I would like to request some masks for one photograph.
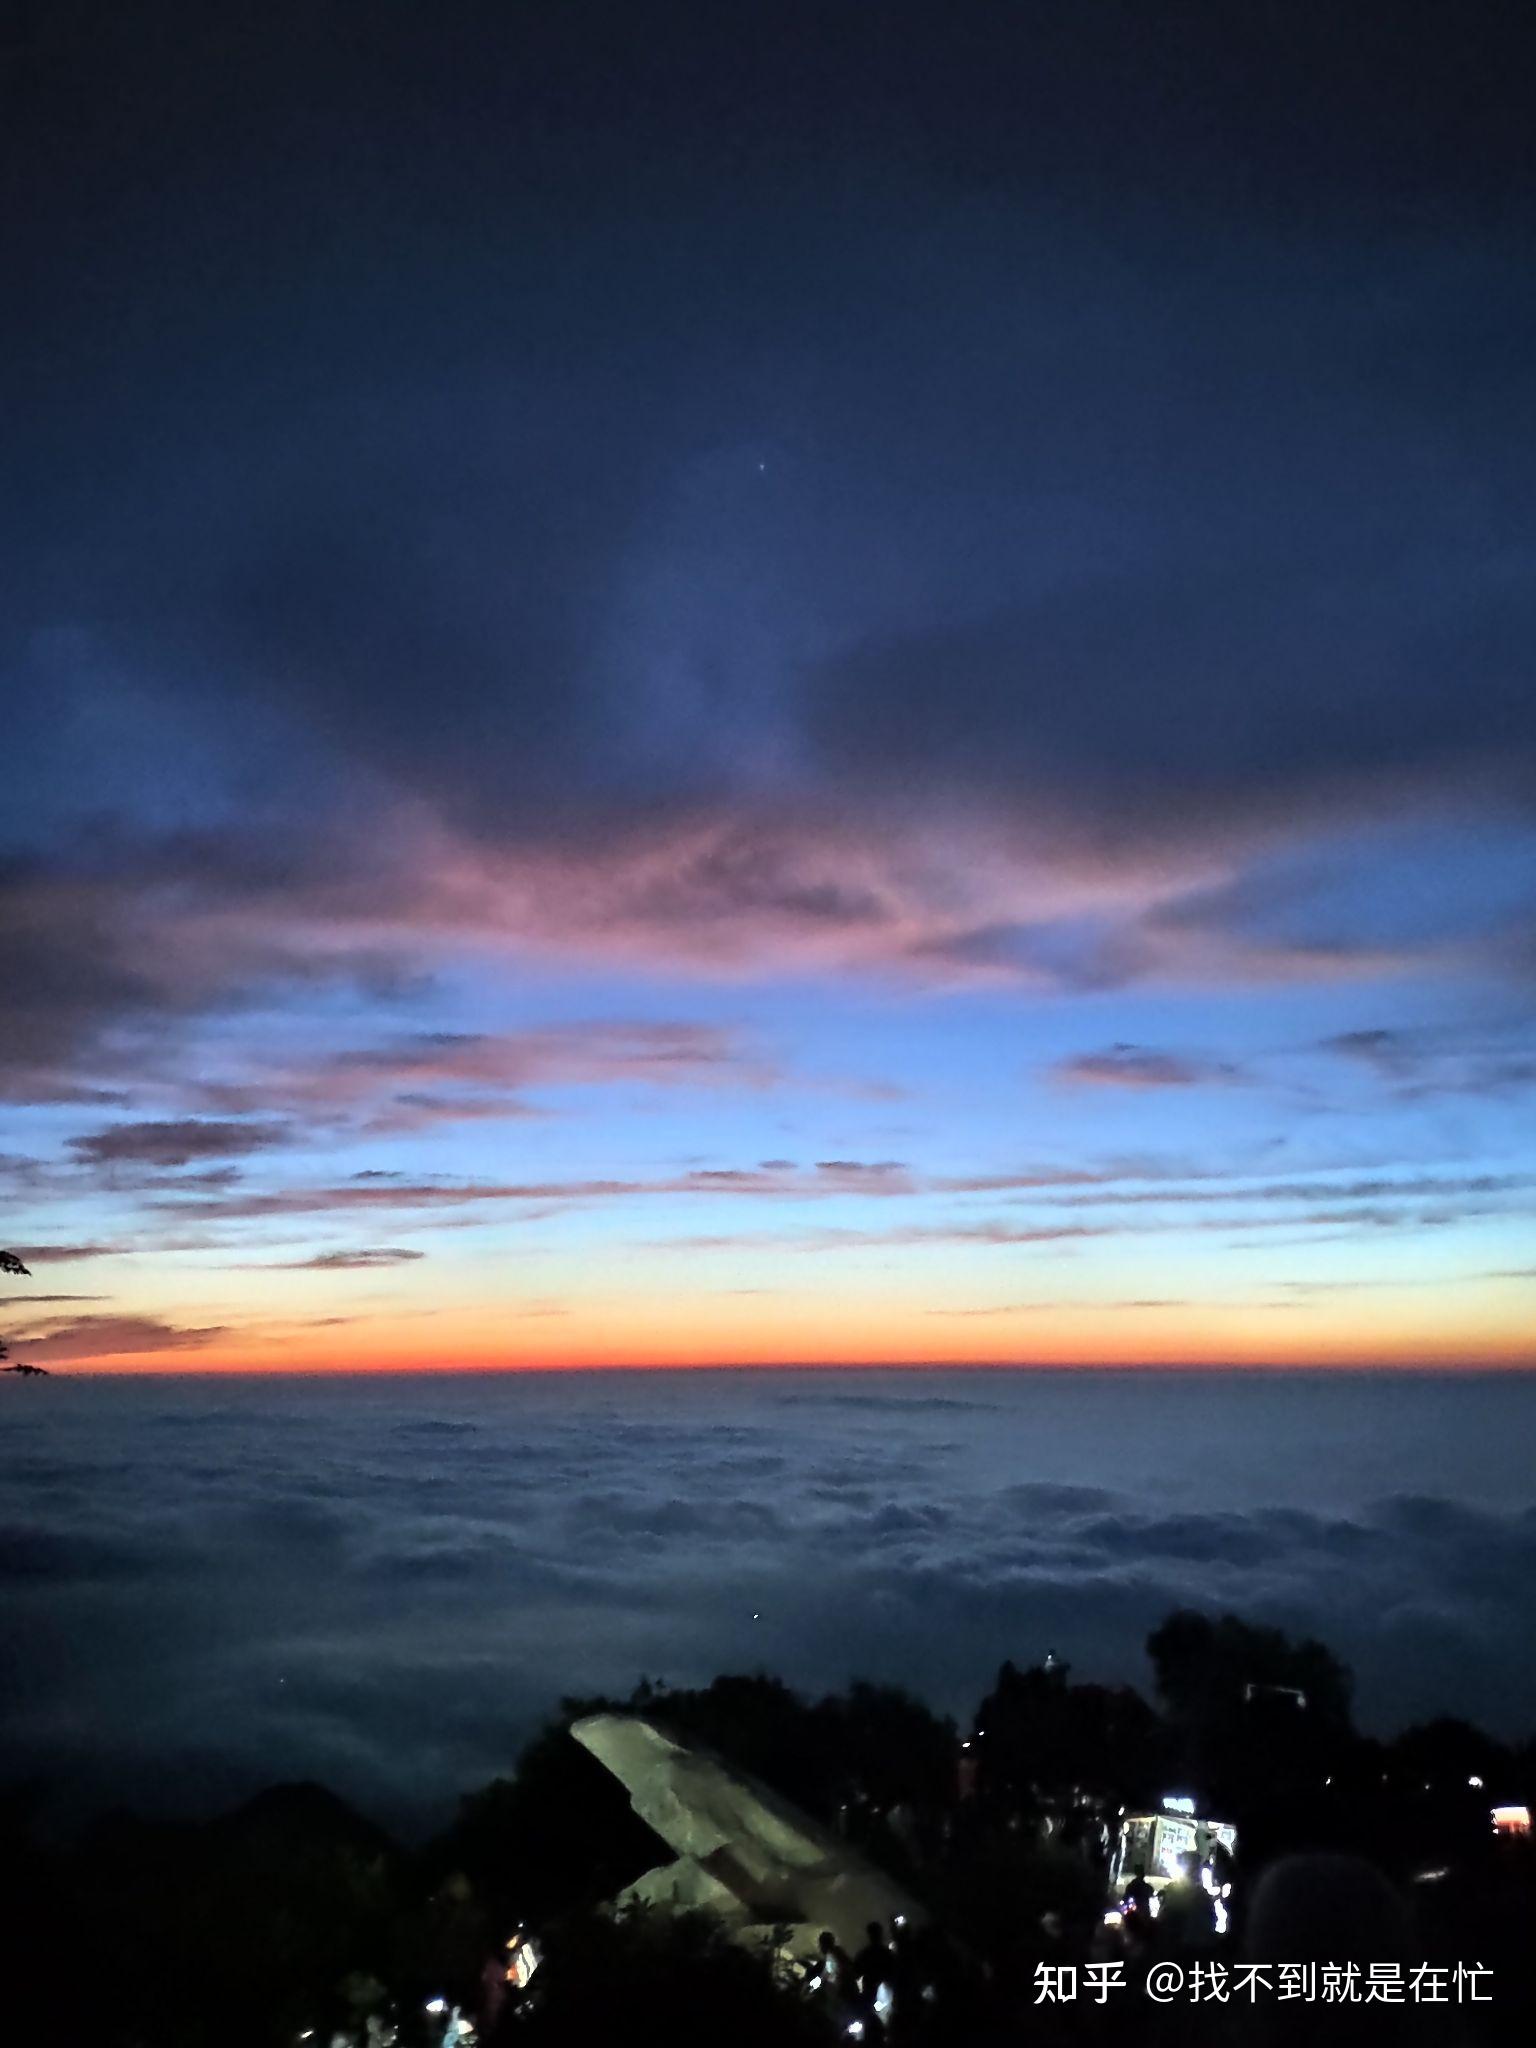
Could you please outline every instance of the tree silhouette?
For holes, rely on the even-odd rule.
[[[1146,1647],[1185,1771],[1197,1786],[1229,1803],[1240,1793],[1282,1801],[1320,1784],[1338,1768],[1355,1743],[1350,1714],[1351,1674],[1324,1645],[1313,1639],[1294,1641],[1276,1628],[1248,1624],[1229,1613],[1214,1619],[1183,1608],[1170,1614],[1147,1638]]]
[[[1084,1784],[1113,1790],[1118,1798],[1142,1798],[1155,1789],[1162,1772],[1163,1735],[1156,1712],[1132,1688],[1070,1683],[1070,1664],[1054,1659],[1021,1672],[1010,1660],[1002,1665],[994,1688],[978,1709],[974,1742],[983,1790],[1022,1811],[1038,1807],[1042,1799],[1067,1797]]]
[[[5,1341],[0,1338],[0,1370],[27,1377],[47,1376],[46,1368],[22,1362],[6,1364],[9,1354]],[[16,1254],[0,1248],[0,1275],[30,1277],[29,1270]]]

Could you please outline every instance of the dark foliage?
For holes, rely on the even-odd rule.
[[[1076,1788],[1090,1788],[1118,1802],[1148,1797],[1167,1775],[1166,1732],[1153,1709],[1133,1688],[1070,1683],[1070,1666],[1056,1662],[1023,1671],[1005,1661],[993,1690],[979,1707],[973,1741],[981,1787],[986,1795],[1021,1813],[1035,1811],[1046,1799],[1069,1799]]]
[[[1276,1803],[1309,1796],[1347,1764],[1356,1739],[1350,1717],[1351,1680],[1346,1669],[1324,1645],[1312,1639],[1295,1642],[1277,1629],[1252,1626],[1228,1614],[1215,1619],[1180,1609],[1148,1636],[1147,1647],[1172,1737],[1171,1761],[1180,1776],[1228,1808],[1252,1802]]]
[[[510,1924],[589,1910],[671,1853],[634,1813],[624,1790],[593,1756],[568,1736],[570,1722],[609,1703],[567,1700],[561,1717],[523,1750],[514,1778],[497,1780],[462,1801],[454,1823],[425,1853],[424,1866],[438,1880],[460,1872],[500,1919]]]
[[[519,2042],[809,2043],[831,2039],[827,2010],[776,1983],[766,1961],[725,1942],[705,1921],[605,1915],[600,1906],[670,1851],[635,1817],[622,1788],[566,1731],[575,1717],[615,1705],[646,1713],[848,1832],[925,1900],[938,1924],[907,1947],[908,1967],[943,1989],[938,2004],[919,2003],[910,2038],[971,2043],[1044,2030],[1030,1993],[1036,1961],[1084,1958],[1099,1927],[1106,1878],[1099,1844],[1127,1789],[1146,1801],[1198,1756],[1221,1777],[1180,1783],[1241,1827],[1238,1926],[1256,1875],[1277,1858],[1326,1850],[1368,1859],[1411,1923],[1420,1954],[1496,1962],[1508,1977],[1512,2012],[1532,1921],[1532,1857],[1490,1836],[1489,1804],[1532,1799],[1534,1754],[1496,1744],[1463,1722],[1432,1721],[1383,1744],[1351,1732],[1346,1677],[1325,1649],[1235,1621],[1176,1614],[1150,1640],[1167,1716],[1128,1689],[1072,1684],[1067,1666],[1004,1667],[977,1716],[979,1769],[972,1796],[961,1797],[956,1731],[906,1694],[866,1684],[813,1704],[761,1673],[679,1692],[643,1683],[628,1701],[572,1700],[521,1756],[516,1775],[467,1798],[443,1836],[410,1854],[319,1786],[280,1787],[202,1826],[108,1817],[69,1850],[40,1846],[26,1798],[0,1803],[0,1965],[9,2034],[103,2048],[291,2048],[303,2029],[359,2031],[369,2013],[392,2016],[405,2048],[427,2039],[426,1999],[440,1994],[472,2012],[513,1925],[535,1927],[546,1956],[525,2011],[505,2010],[497,2034]]]

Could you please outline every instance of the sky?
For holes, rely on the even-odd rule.
[[[1536,689],[1532,35],[1509,6],[982,4],[657,5],[55,4],[2,51],[16,207],[6,207],[7,597],[0,632],[0,1235],[32,1268],[0,1301],[14,1356],[110,1372],[853,1362],[1507,1366],[1536,1364]]]

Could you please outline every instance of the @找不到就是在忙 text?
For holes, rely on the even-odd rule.
[[[1087,2002],[1105,2005],[1118,1993],[1140,1993],[1157,2004],[1293,2002],[1328,2004],[1463,2004],[1492,2001],[1490,1967],[1477,1963],[1242,1963],[1163,1960],[1130,1977],[1123,1961],[1036,1965],[1034,2004]]]

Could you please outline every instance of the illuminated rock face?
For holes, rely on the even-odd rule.
[[[919,1906],[890,1878],[770,1789],[704,1751],[689,1748],[639,1717],[601,1713],[576,1722],[570,1732],[624,1784],[636,1813],[677,1852],[677,1860],[646,1873],[623,1893],[617,1903],[637,1902],[673,1910],[708,1910],[741,1938],[757,1940],[778,1926],[789,1926],[791,1953],[810,1956],[821,1931],[828,1928],[849,1951],[862,1947],[870,1920],[889,1924],[898,1913],[915,1925],[926,1917]]]

